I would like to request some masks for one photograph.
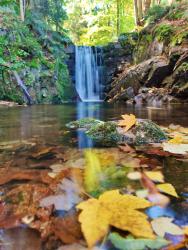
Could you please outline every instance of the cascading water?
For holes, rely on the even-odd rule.
[[[100,68],[102,61],[100,55],[101,53],[98,54],[97,48],[95,48],[87,46],[77,46],[76,49],[76,89],[81,101],[88,102],[100,101],[100,85],[101,81],[100,76]]]

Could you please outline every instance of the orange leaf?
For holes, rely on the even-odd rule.
[[[135,115],[131,114],[129,115],[122,115],[123,120],[122,120],[117,124],[120,126],[125,127],[124,129],[126,133],[132,126],[134,126],[136,123],[136,119]]]

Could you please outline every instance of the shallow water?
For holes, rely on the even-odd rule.
[[[161,125],[178,124],[184,126],[188,126],[188,104],[183,105],[183,104],[170,105],[155,107],[149,107],[137,105],[114,104],[100,103],[72,103],[74,104],[56,105],[49,105],[25,107],[16,107],[14,108],[0,107],[0,142],[29,139],[33,137],[38,137],[44,140],[44,142],[55,142],[59,143],[63,141],[64,145],[72,146],[70,142],[70,138],[65,138],[65,124],[76,119],[86,117],[92,117],[103,120],[118,120],[122,114],[129,113],[135,114],[137,118],[150,119]],[[81,136],[79,140],[82,140]]]
[[[9,168],[22,169],[28,169],[40,171],[46,170],[52,164],[57,160],[64,164],[70,168],[74,164],[78,166],[83,164],[83,156],[81,148],[93,147],[93,142],[81,131],[70,131],[66,127],[66,123],[80,118],[89,117],[93,117],[102,120],[109,121],[118,120],[122,114],[135,114],[137,118],[150,119],[160,125],[166,126],[172,123],[188,127],[188,105],[171,105],[155,107],[151,107],[132,105],[97,103],[73,103],[75,104],[34,106],[28,107],[18,107],[14,108],[0,107],[0,168],[4,168],[8,165]],[[162,171],[166,182],[170,182],[181,196],[180,200],[174,200],[168,208],[163,209],[156,207],[149,209],[148,213],[151,219],[160,215],[173,217],[178,225],[184,225],[188,223],[188,213],[186,200],[188,195],[188,162],[178,160],[174,157],[163,157],[155,155],[146,155],[151,163],[150,170],[155,169],[152,165],[152,160],[158,161],[159,165],[159,170]],[[23,250],[53,249],[51,248],[41,248],[39,235],[29,229],[24,230],[19,228],[17,230],[12,229],[4,231],[4,235],[0,235],[3,241],[9,241],[9,246],[0,247],[3,250]],[[134,160],[134,156],[129,156],[116,148],[99,149],[98,154],[102,156],[104,164],[109,163],[117,167],[117,171],[121,170],[121,167],[129,161],[135,164]],[[108,183],[108,178],[104,185],[106,189],[117,188],[132,186],[134,189],[135,185],[128,180],[118,178]],[[21,180],[3,185],[2,191],[13,189],[21,184],[26,183]],[[40,158],[41,152],[51,146],[55,147],[55,158],[51,157],[51,154],[47,154]],[[39,153],[34,153],[32,147],[27,146],[27,142],[35,143],[39,142],[39,146],[35,146]],[[18,242],[16,237],[20,231],[20,236],[19,241],[24,243],[24,247],[18,244],[16,249],[13,242]],[[33,237],[33,245],[28,243],[31,236]],[[65,157],[68,162],[61,162],[61,157]],[[31,159],[32,154],[37,159]],[[10,146],[19,144],[19,146],[12,147]],[[58,146],[62,146],[62,150]],[[108,248],[113,250],[116,248]]]

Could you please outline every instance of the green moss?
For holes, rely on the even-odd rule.
[[[169,20],[176,20],[180,19],[184,17],[184,11],[183,11],[180,9],[170,9],[172,10],[168,13],[167,18]]]
[[[185,28],[181,28],[181,30],[176,34],[172,37],[172,41],[171,43],[173,46],[181,44],[183,41],[188,39],[188,30],[187,28],[183,29]]]
[[[159,41],[170,41],[172,36],[174,32],[174,30],[172,26],[173,25],[165,24],[159,24],[161,25],[157,26],[154,32],[154,34]]]
[[[70,122],[71,123],[69,123],[65,125],[69,128],[75,129],[78,128],[81,128],[90,129],[91,127],[104,122],[101,121],[93,118],[82,118],[82,119]]]
[[[118,40],[123,48],[126,48],[130,50],[128,51],[133,51],[133,50],[136,45],[138,38],[138,33],[136,32],[133,32],[129,33],[124,33],[119,36]]]
[[[147,121],[143,121],[139,122],[137,126],[136,127],[135,131],[136,136],[135,141],[136,145],[146,144],[153,143],[158,143],[167,139],[167,135],[162,131],[160,127],[151,121],[149,120],[145,120]]]
[[[103,122],[92,126],[86,133],[90,138],[101,145],[106,146],[112,146],[116,144],[117,144],[120,139],[120,135],[118,133],[116,128],[117,126],[117,124],[113,122]]]
[[[161,5],[155,5],[151,8],[150,8],[146,16],[145,17],[145,21],[146,19],[148,23],[152,23],[160,19],[168,13],[169,9],[169,7]]]

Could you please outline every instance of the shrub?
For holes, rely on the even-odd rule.
[[[145,17],[145,21],[146,19],[149,23],[154,22],[161,19],[162,17],[168,13],[169,9],[169,7],[160,5],[155,5],[151,8],[150,8],[146,16]]]

